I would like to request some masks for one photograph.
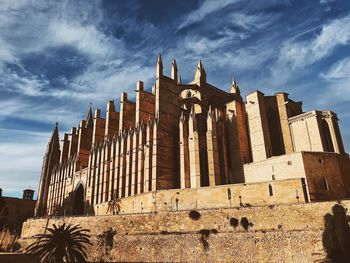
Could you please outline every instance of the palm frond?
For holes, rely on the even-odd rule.
[[[86,262],[87,255],[86,251],[88,245],[93,245],[90,241],[90,237],[87,233],[91,232],[87,229],[83,229],[80,225],[74,225],[68,224],[69,225],[64,224],[57,226],[54,223],[52,228],[47,228],[47,233],[35,235],[36,241],[32,244],[27,247],[26,253],[37,257],[40,261],[53,263],[56,262],[63,262],[64,259],[67,262]]]

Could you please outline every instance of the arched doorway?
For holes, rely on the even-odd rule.
[[[81,215],[84,214],[84,188],[82,184],[80,184],[75,191],[74,200],[73,210],[73,214],[77,215]]]

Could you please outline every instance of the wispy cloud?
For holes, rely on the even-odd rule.
[[[198,22],[202,21],[207,15],[216,11],[224,8],[230,4],[240,1],[238,0],[230,0],[214,1],[206,0],[201,4],[199,8],[190,14],[185,17],[184,20],[178,27],[179,30],[185,27]]]
[[[24,189],[30,187],[33,189],[37,188],[39,177],[40,179],[40,168],[42,161],[42,156],[44,153],[49,134],[45,133],[38,133],[14,130],[0,129],[0,161],[1,165],[0,174],[0,184],[5,193],[12,192],[19,192]]]
[[[350,14],[341,18],[333,20],[333,21],[323,26],[319,34],[311,40],[301,41],[286,42],[282,45],[277,62],[273,68],[273,73],[276,78],[286,80],[293,71],[304,68],[330,55],[335,48],[342,45],[346,45],[350,43],[350,27],[348,26],[350,23]]]
[[[349,0],[296,1],[282,0],[268,0],[262,1],[248,0],[198,1],[194,4],[190,2],[174,1],[164,10],[159,3],[134,1],[103,1],[67,0],[57,1],[35,0],[0,1],[0,124],[3,129],[0,133],[0,146],[9,149],[9,155],[14,161],[18,157],[28,169],[28,176],[36,180],[40,170],[41,160],[49,133],[31,134],[33,130],[49,131],[55,121],[60,122],[60,132],[67,131],[72,126],[76,126],[85,114],[90,102],[104,111],[106,100],[119,98],[121,91],[127,91],[132,100],[136,80],[143,80],[148,90],[154,80],[155,55],[162,52],[165,75],[169,73],[171,59],[176,58],[183,81],[192,80],[198,59],[202,59],[207,72],[209,82],[223,89],[228,88],[232,77],[237,77],[243,94],[257,88],[268,94],[280,89],[289,92],[293,98],[301,99],[306,89],[312,94],[323,94],[339,112],[340,118],[349,112],[348,108],[338,105],[337,101],[346,102],[349,89],[347,73],[349,69],[349,16],[346,12],[350,7]],[[310,100],[306,95],[304,106],[311,108],[321,108],[329,104],[319,96]],[[6,186],[13,189],[21,173],[16,167]],[[0,175],[9,174],[10,168],[3,157],[0,161]],[[28,162],[24,160],[30,151],[33,159]],[[23,156],[19,146],[24,143]],[[344,129],[348,129],[350,123],[345,123]]]
[[[102,33],[93,25],[89,25],[83,26],[79,23],[62,20],[52,20],[49,26],[49,31],[51,35],[51,40],[53,45],[67,45],[74,46],[84,54],[86,54],[92,58],[90,59],[103,59],[107,60],[115,55],[115,50],[123,44],[115,38],[109,37]],[[123,48],[119,48],[120,52]],[[117,54],[120,56],[123,54]]]
[[[347,57],[337,62],[333,65],[330,68],[324,75],[323,73],[323,77],[327,79],[350,79],[350,57]]]
[[[336,97],[336,101],[339,102],[343,101],[350,102],[350,56],[337,62],[330,67],[325,73],[321,74],[321,77],[327,82],[326,88],[327,88],[324,92],[324,98],[332,96],[332,97]],[[344,114],[350,114],[350,112]]]

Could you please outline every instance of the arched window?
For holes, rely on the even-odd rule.
[[[271,184],[269,184],[268,187],[269,192],[269,196],[273,196],[273,189]]]
[[[328,122],[324,119],[322,121],[322,128],[324,139],[324,147],[326,152],[334,152],[334,148],[331,135],[329,126]]]
[[[323,182],[324,188],[326,191],[329,191],[329,186],[326,178],[323,178]]]
[[[281,130],[278,115],[276,111],[272,108],[269,108],[267,112],[267,116],[269,129],[270,139],[271,139],[272,153],[273,156],[281,155],[285,153],[283,144],[281,136],[282,133]]]
[[[84,200],[85,202],[84,193],[84,188],[82,184],[78,184],[80,185],[76,188],[74,195],[73,210],[73,214],[77,215],[81,215],[84,214]]]

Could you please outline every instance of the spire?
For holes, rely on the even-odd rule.
[[[57,146],[59,150],[59,137],[58,126],[58,122],[56,122],[55,125],[50,141],[50,144],[53,146]]]
[[[52,135],[47,146],[46,152],[43,159],[43,163],[42,167],[40,180],[38,194],[38,198],[35,209],[35,216],[42,216],[47,214],[47,205],[49,188],[51,176],[51,172],[55,166],[59,165],[60,157],[60,147],[59,140],[58,123],[56,122]]]
[[[91,108],[92,103],[90,103],[89,111],[88,111],[86,119],[86,123],[85,127],[87,128],[91,128],[92,130],[93,126],[93,121],[92,110],[92,106]]]
[[[200,60],[197,67],[195,74],[195,82],[201,86],[202,85],[206,83],[206,73],[201,61],[202,60]]]
[[[178,81],[178,71],[176,61],[177,60],[173,59],[171,69],[171,78],[176,81]]]
[[[156,77],[158,78],[163,75],[163,65],[161,55],[159,54],[157,59],[156,72]]]
[[[240,91],[239,87],[235,78],[233,78],[232,85],[231,85],[229,93],[240,95]]]

